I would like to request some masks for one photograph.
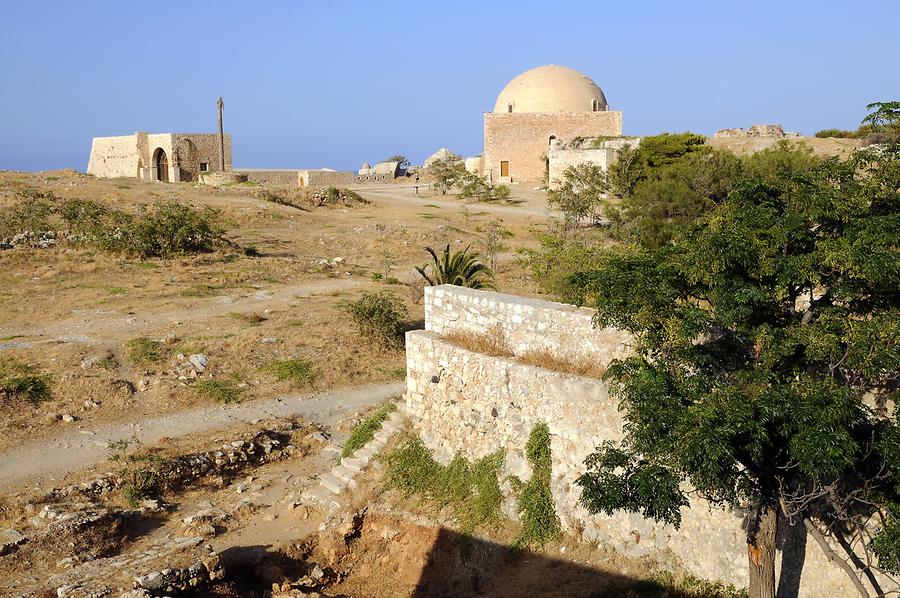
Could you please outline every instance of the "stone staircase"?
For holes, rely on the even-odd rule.
[[[355,489],[357,486],[356,475],[368,466],[376,454],[382,449],[393,435],[402,429],[405,417],[398,408],[382,423],[381,427],[374,435],[373,439],[351,456],[341,458],[339,464],[335,465],[329,472],[319,476],[319,483],[303,491],[301,495],[303,502],[312,504],[331,511],[339,509],[341,505],[339,497],[346,488]]]

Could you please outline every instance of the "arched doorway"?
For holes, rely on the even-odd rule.
[[[165,182],[169,182],[168,161],[165,151],[161,148],[157,148],[154,154],[154,162],[156,178],[157,181]]]

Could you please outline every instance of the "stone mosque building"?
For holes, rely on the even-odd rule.
[[[531,69],[512,79],[503,89],[497,98],[493,111],[484,113],[484,152],[480,171],[493,183],[503,183],[544,180],[549,165],[552,169],[551,150],[561,141],[577,138],[618,137],[622,136],[622,112],[609,110],[605,94],[592,79],[573,69],[555,65],[547,65]]]

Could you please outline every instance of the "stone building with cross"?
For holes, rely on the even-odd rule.
[[[546,65],[529,70],[512,79],[499,94],[492,112],[484,112],[484,151],[480,169],[492,183],[507,183],[519,181],[543,181],[547,176],[551,146],[558,141],[580,138],[621,137],[622,133],[622,112],[609,110],[605,94],[595,82],[585,75],[570,68],[554,65]]]
[[[189,133],[169,133],[153,134],[139,131],[132,135],[93,138],[87,173],[100,177],[130,177],[163,182],[198,181],[201,172],[232,171],[232,152],[230,135],[224,135],[224,166],[219,159],[219,134]]]

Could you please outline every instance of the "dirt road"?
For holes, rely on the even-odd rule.
[[[149,444],[167,437],[174,438],[194,433],[199,434],[239,423],[272,417],[299,417],[309,421],[332,425],[341,418],[401,394],[405,384],[398,382],[371,386],[310,396],[288,396],[235,405],[215,405],[135,421],[72,429],[50,440],[39,439],[18,446],[0,455],[0,493],[23,491],[28,484],[54,482],[67,474],[99,463],[106,459],[108,442],[135,437],[143,443]]]

